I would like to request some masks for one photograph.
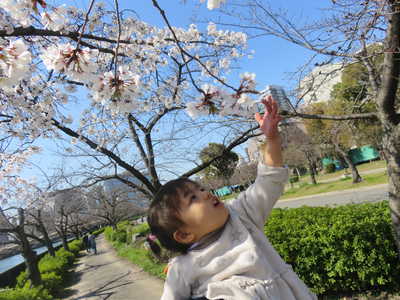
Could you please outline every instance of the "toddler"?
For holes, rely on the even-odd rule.
[[[316,297],[281,258],[266,237],[263,230],[266,219],[282,192],[288,177],[288,170],[282,167],[281,139],[278,130],[278,124],[281,119],[276,102],[270,96],[261,100],[265,107],[265,115],[256,114],[255,118],[267,140],[267,144],[263,151],[263,163],[259,164],[257,177],[254,184],[234,200],[224,204],[215,196],[191,180],[182,178],[168,182],[158,192],[149,209],[148,220],[151,230],[165,248],[182,254],[171,260],[161,300],[219,299],[228,300],[262,300],[266,299],[283,300],[316,300]]]

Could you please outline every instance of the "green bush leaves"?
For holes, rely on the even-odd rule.
[[[270,241],[286,262],[292,265],[295,271],[316,294],[363,291],[381,288],[394,288],[399,286],[400,280],[400,266],[393,238],[388,206],[387,201],[374,204],[367,204],[349,205],[332,208],[326,207],[305,207],[293,209],[274,209],[270,218],[265,227],[265,232]]]

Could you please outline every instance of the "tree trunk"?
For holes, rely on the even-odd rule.
[[[49,255],[53,257],[55,257],[55,250],[53,246],[53,244],[48,235],[46,231],[46,235],[45,233],[44,238],[45,244],[48,250]]]
[[[398,111],[399,98],[396,94],[399,86],[400,66],[400,38],[399,34],[400,26],[400,2],[392,0],[388,2],[390,6],[391,12],[388,16],[388,26],[384,49],[385,49],[381,85],[376,100],[379,120],[381,121],[383,132],[382,146],[387,164],[387,168],[389,180],[389,204],[395,240],[399,258],[400,260],[400,115]]]
[[[388,189],[389,203],[393,231],[399,259],[400,259],[400,128],[393,128],[393,131],[391,133],[384,135],[384,148],[385,156],[387,164],[387,168],[389,183]]]
[[[63,247],[65,250],[70,251],[68,244],[66,235],[64,234],[62,234],[61,237]]]
[[[347,152],[342,149],[339,145],[335,144],[335,148],[337,152],[341,155],[347,164],[350,168],[352,172],[353,184],[354,184],[358,183],[362,181],[362,178],[359,173],[357,168],[351,160],[351,159]]]
[[[316,185],[317,183],[315,175],[316,175],[316,171],[315,164],[312,159],[310,153],[309,154],[306,150],[305,155],[305,156],[307,160],[310,172],[311,181],[313,185]]]
[[[42,284],[41,276],[38,265],[38,259],[36,253],[32,248],[24,232],[20,231],[18,233],[21,242],[20,247],[21,245],[21,253],[24,258],[27,270],[28,277],[31,281],[34,286],[38,286]]]
[[[55,257],[55,250],[53,246],[53,243],[49,237],[47,230],[40,218],[40,212],[39,214],[39,218],[38,227],[37,227],[39,231],[43,234],[43,237],[44,243],[48,250],[49,255],[53,257]]]
[[[315,171],[314,167],[310,161],[309,163],[310,175],[312,184],[314,185],[318,184],[317,183],[315,175]]]

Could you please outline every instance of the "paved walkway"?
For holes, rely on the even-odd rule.
[[[114,300],[159,300],[162,293],[163,281],[155,278],[149,275],[133,264],[126,260],[119,258],[111,247],[105,240],[103,236],[100,236],[96,239],[97,243],[98,255],[88,254],[78,259],[77,266],[73,278],[73,283],[66,291],[66,296],[61,299],[76,300],[97,300],[101,299]]]
[[[358,188],[342,190],[343,191],[336,191],[305,196],[295,198],[283,199],[278,201],[275,207],[286,208],[293,208],[300,207],[304,205],[311,206],[330,206],[343,205],[351,203],[358,203],[375,202],[389,199],[388,198],[388,184],[380,184],[376,185]]]

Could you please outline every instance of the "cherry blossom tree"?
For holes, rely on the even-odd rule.
[[[244,142],[254,134],[255,124],[247,120],[256,111],[256,104],[250,95],[257,95],[255,74],[243,73],[237,86],[228,83],[226,77],[229,70],[246,52],[246,34],[220,29],[211,22],[202,32],[195,24],[185,28],[174,27],[170,22],[167,14],[156,1],[150,2],[165,23],[164,27],[156,27],[142,21],[127,10],[120,10],[118,0],[110,7],[99,1],[88,1],[85,10],[65,5],[53,6],[46,1],[24,0],[7,0],[0,3],[0,63],[1,69],[0,90],[0,130],[11,133],[22,141],[43,138],[54,140],[68,139],[71,145],[64,148],[74,157],[91,157],[92,161],[84,164],[96,174],[87,185],[114,177],[149,197],[155,194],[161,184],[160,172],[168,172],[178,176],[190,176],[207,167],[212,161],[204,163],[195,163],[189,171],[176,171],[177,160],[197,157],[198,151],[193,145],[183,143],[190,137],[194,139],[196,135],[213,134],[218,130],[223,133],[224,143],[228,151]],[[126,170],[138,181],[127,180],[119,175]],[[80,116],[73,118],[68,110],[72,105],[80,112]],[[199,143],[197,149],[205,145]]]

